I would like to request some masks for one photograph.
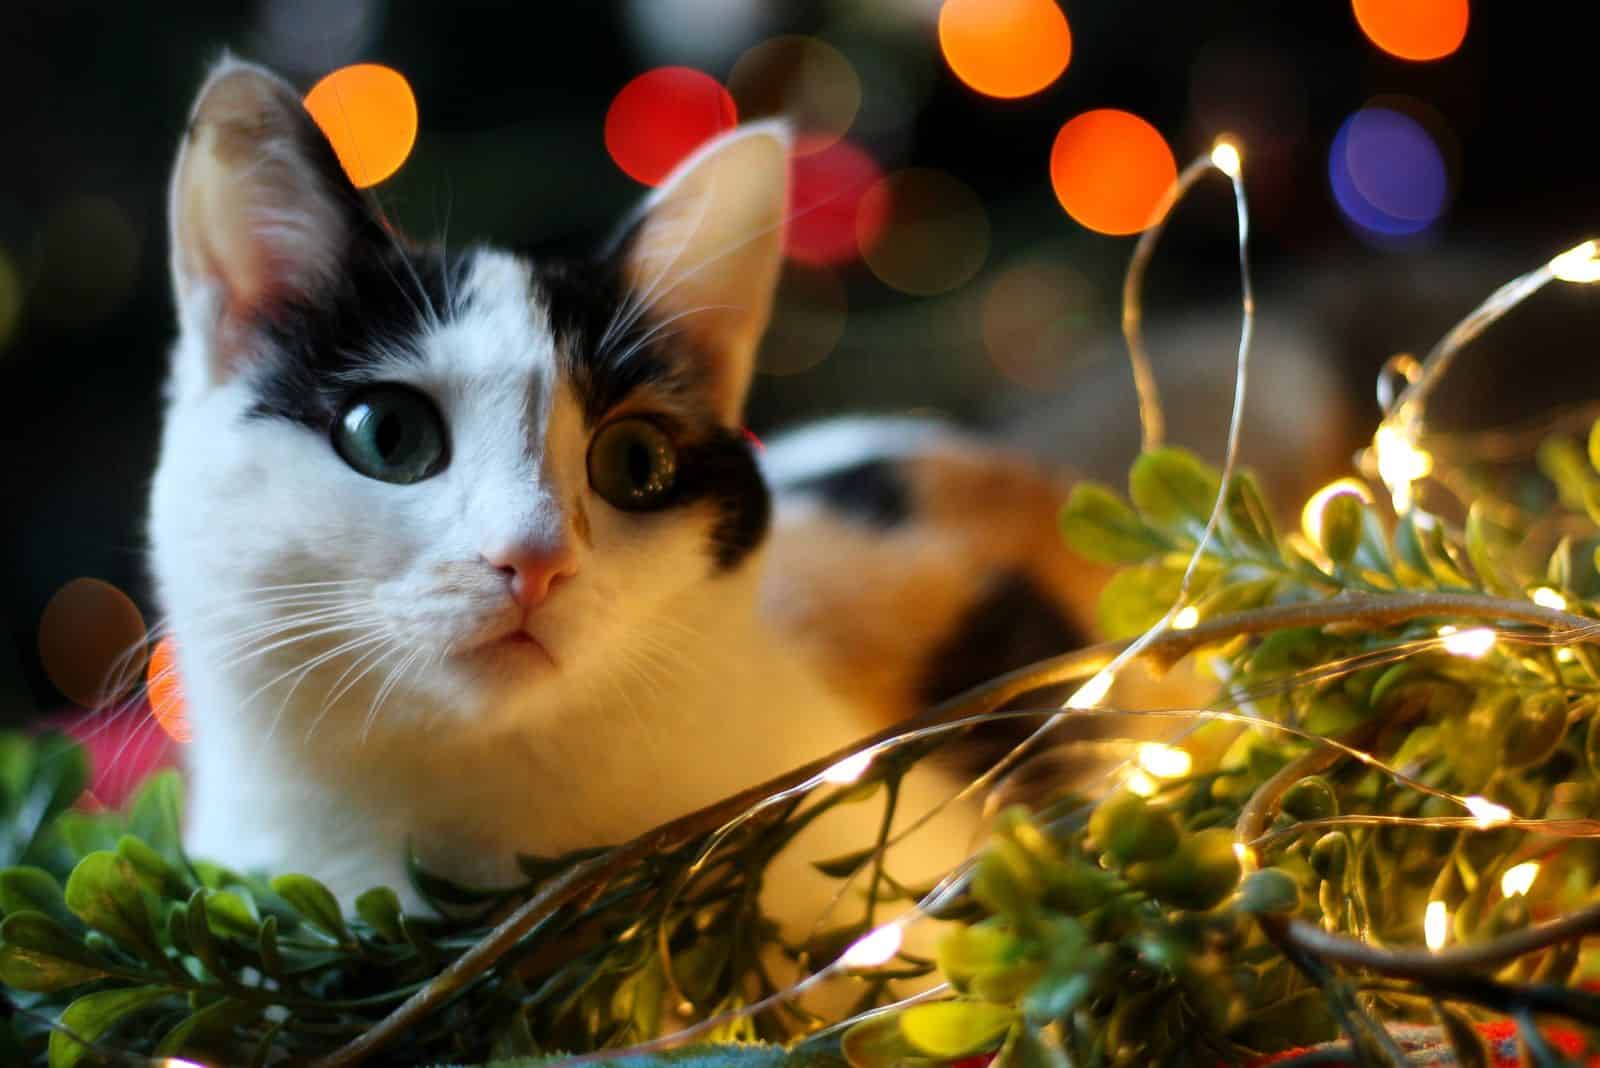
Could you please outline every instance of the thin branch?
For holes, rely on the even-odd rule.
[[[860,749],[889,742],[911,731],[981,715],[1031,691],[1086,678],[1112,662],[1132,642],[1111,642],[1094,645],[1014,671],[950,700],[914,718],[717,803],[664,824],[608,852],[580,862],[549,881],[476,944],[366,1033],[316,1063],[315,1068],[350,1068],[394,1041],[486,972],[533,929],[567,903],[653,855],[713,831],[770,796],[801,785]],[[1521,601],[1468,593],[1416,593],[1399,595],[1336,598],[1321,602],[1266,607],[1206,621],[1186,630],[1168,630],[1153,637],[1142,655],[1168,667],[1199,647],[1237,637],[1294,628],[1345,624],[1377,629],[1427,617],[1502,621],[1577,633],[1584,642],[1600,639],[1600,624],[1583,617]]]

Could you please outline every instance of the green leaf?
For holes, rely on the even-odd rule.
[[[1483,497],[1473,501],[1469,509],[1465,531],[1468,556],[1484,587],[1501,595],[1514,595],[1517,591],[1517,584],[1509,572],[1509,558],[1517,546],[1518,538],[1510,528],[1491,518]]]
[[[1337,493],[1325,501],[1320,521],[1319,541],[1322,548],[1335,565],[1343,566],[1349,563],[1360,546],[1364,519],[1364,511],[1361,500],[1355,495],[1347,493]]]
[[[388,887],[378,886],[363,892],[356,898],[355,907],[357,915],[385,939],[394,942],[400,942],[405,939],[400,926],[401,906],[397,893]]]
[[[64,1011],[60,1019],[61,1029],[51,1031],[48,1046],[48,1068],[71,1068],[92,1051],[83,1042],[94,1043],[121,1019],[174,994],[171,989],[163,986],[142,986],[98,992],[76,999]]]
[[[231,890],[212,890],[205,895],[205,914],[210,931],[218,936],[238,938],[247,941],[254,941],[259,935],[260,917],[252,899],[241,893]]]
[[[1130,496],[1136,508],[1148,520],[1160,526],[1174,528],[1205,522],[1216,500],[1220,484],[1218,473],[1189,451],[1175,447],[1163,447],[1141,454],[1136,460],[1130,473]]]
[[[992,1068],[1070,1068],[1070,1063],[1059,1049],[1043,1040],[1041,1036],[1030,1027],[1020,1026],[1014,1028],[994,1063]]]
[[[1097,563],[1114,564],[1142,562],[1166,547],[1163,539],[1148,528],[1126,502],[1107,487],[1093,482],[1080,482],[1074,486],[1059,517],[1062,534],[1070,547],[1081,555]]]
[[[1108,639],[1118,640],[1137,636],[1161,619],[1177,599],[1181,583],[1181,573],[1155,563],[1148,563],[1130,567],[1116,573],[1106,585],[1099,598],[1097,620],[1100,628]]]
[[[88,854],[75,866],[67,882],[65,897],[68,908],[88,926],[107,935],[128,950],[147,960],[165,965],[169,963],[161,947],[138,876],[129,862],[116,853],[102,851]]]
[[[1568,705],[1563,691],[1540,690],[1523,694],[1514,713],[1508,723],[1502,755],[1504,766],[1510,768],[1529,767],[1543,762],[1554,752],[1564,738],[1568,724]]]
[[[310,876],[299,874],[280,875],[270,881],[273,890],[286,900],[308,923],[341,943],[351,942],[352,938],[344,920],[342,911],[336,898],[328,888]]]
[[[1166,904],[1192,911],[1207,911],[1217,906],[1237,888],[1241,873],[1238,857],[1233,851],[1234,833],[1231,828],[1218,827],[1201,831],[1184,838],[1176,854],[1159,860],[1141,862],[1129,866],[1126,871],[1128,879]]]
[[[18,790],[20,797],[15,809],[10,815],[9,836],[0,836],[0,861],[8,865],[29,857],[36,842],[55,816],[67,809],[81,794],[90,779],[86,754],[78,743],[61,734],[45,734],[31,741],[31,752],[17,752],[12,759],[17,763],[10,774],[19,774],[26,767],[25,782]]]
[[[1277,535],[1272,519],[1271,511],[1254,476],[1248,472],[1240,472],[1233,477],[1224,504],[1224,518],[1234,539],[1255,550],[1272,555],[1277,555]]]
[[[1587,442],[1587,453],[1590,464],[1596,471],[1600,471],[1600,419],[1592,426]]]
[[[1137,795],[1124,791],[1112,795],[1099,803],[1089,818],[1088,831],[1095,844],[1118,865],[1167,856],[1177,848],[1179,840],[1177,824],[1172,815],[1152,805]]]
[[[141,785],[129,809],[129,831],[168,861],[176,863],[182,859],[181,836],[181,816],[183,808],[183,790],[181,775],[175,769],[167,769],[153,774]]]
[[[17,989],[48,993],[96,980],[111,974],[105,961],[66,929],[43,912],[25,911],[10,913],[0,925],[0,982]]]
[[[186,908],[186,935],[190,950],[212,976],[225,983],[234,981],[233,970],[228,966],[214,937],[215,924],[212,918],[209,900],[219,892],[198,888],[190,896]]]
[[[959,1058],[995,1047],[1018,1018],[1016,1010],[1008,1006],[969,1000],[954,1000],[913,1006],[898,1014],[901,1034],[914,1049],[926,1055],[942,1058]]]
[[[902,1033],[897,1016],[889,1015],[866,1020],[849,1028],[841,1041],[841,1050],[851,1068],[921,1068],[938,1064],[935,1059],[920,1056]]]
[[[67,908],[62,888],[51,873],[40,868],[28,866],[17,866],[0,871],[0,913],[8,914],[30,910],[44,913],[63,923],[76,923],[75,919]]]
[[[968,927],[955,927],[940,940],[937,952],[937,962],[940,973],[959,988],[964,988],[975,976],[1009,967],[1021,960],[1025,952],[1024,943],[1013,933],[988,924],[981,924]]]
[[[1239,910],[1250,914],[1291,913],[1297,910],[1299,905],[1299,887],[1290,875],[1276,868],[1264,868],[1250,874],[1240,886],[1238,904]]]
[[[123,835],[117,842],[117,853],[127,860],[144,885],[151,893],[168,898],[182,898],[187,896],[190,888],[185,880],[164,857],[143,840],[132,835]]]
[[[154,1049],[153,1055],[157,1057],[173,1057],[192,1047],[203,1049],[230,1038],[235,1029],[260,1016],[261,1008],[234,998],[223,998],[186,1017],[164,1035]]]

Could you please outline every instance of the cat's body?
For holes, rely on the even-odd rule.
[[[488,249],[445,254],[403,247],[368,211],[288,86],[260,69],[225,61],[203,89],[173,177],[173,266],[181,324],[151,518],[154,572],[176,636],[191,727],[188,845],[195,854],[241,869],[303,870],[324,880],[344,899],[383,883],[420,905],[404,873],[408,847],[426,867],[468,884],[516,880],[515,857],[616,842],[860,739],[902,710],[908,683],[882,701],[829,675],[827,653],[796,639],[794,583],[809,573],[763,574],[770,499],[739,417],[780,260],[787,166],[786,133],[771,125],[732,132],[702,149],[657,191],[616,251],[591,261],[536,262]],[[806,503],[833,492],[797,475],[780,525],[807,538]],[[906,877],[923,878],[969,845],[970,827],[956,827]],[[913,816],[943,796],[943,783],[913,784],[902,808]]]

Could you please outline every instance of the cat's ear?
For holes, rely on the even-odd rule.
[[[707,143],[679,166],[646,201],[623,246],[624,275],[634,298],[646,307],[655,324],[673,320],[672,330],[689,343],[680,347],[688,357],[704,361],[703,375],[715,410],[726,425],[738,424],[753,372],[755,352],[769,319],[782,258],[784,225],[787,211],[790,137],[787,125],[778,120],[742,126]]]
[[[177,156],[170,192],[171,264],[179,311],[186,331],[198,331],[207,337],[207,380],[222,382],[249,356],[255,328],[294,302],[315,300],[336,278],[350,246],[376,226],[360,195],[345,176],[332,149],[291,86],[266,69],[228,57],[215,66],[197,98]]]

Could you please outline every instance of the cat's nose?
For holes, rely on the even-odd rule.
[[[557,547],[520,545],[484,554],[484,559],[508,578],[512,596],[524,609],[540,605],[558,584],[574,575],[577,568],[576,559],[570,547],[564,544]]]

